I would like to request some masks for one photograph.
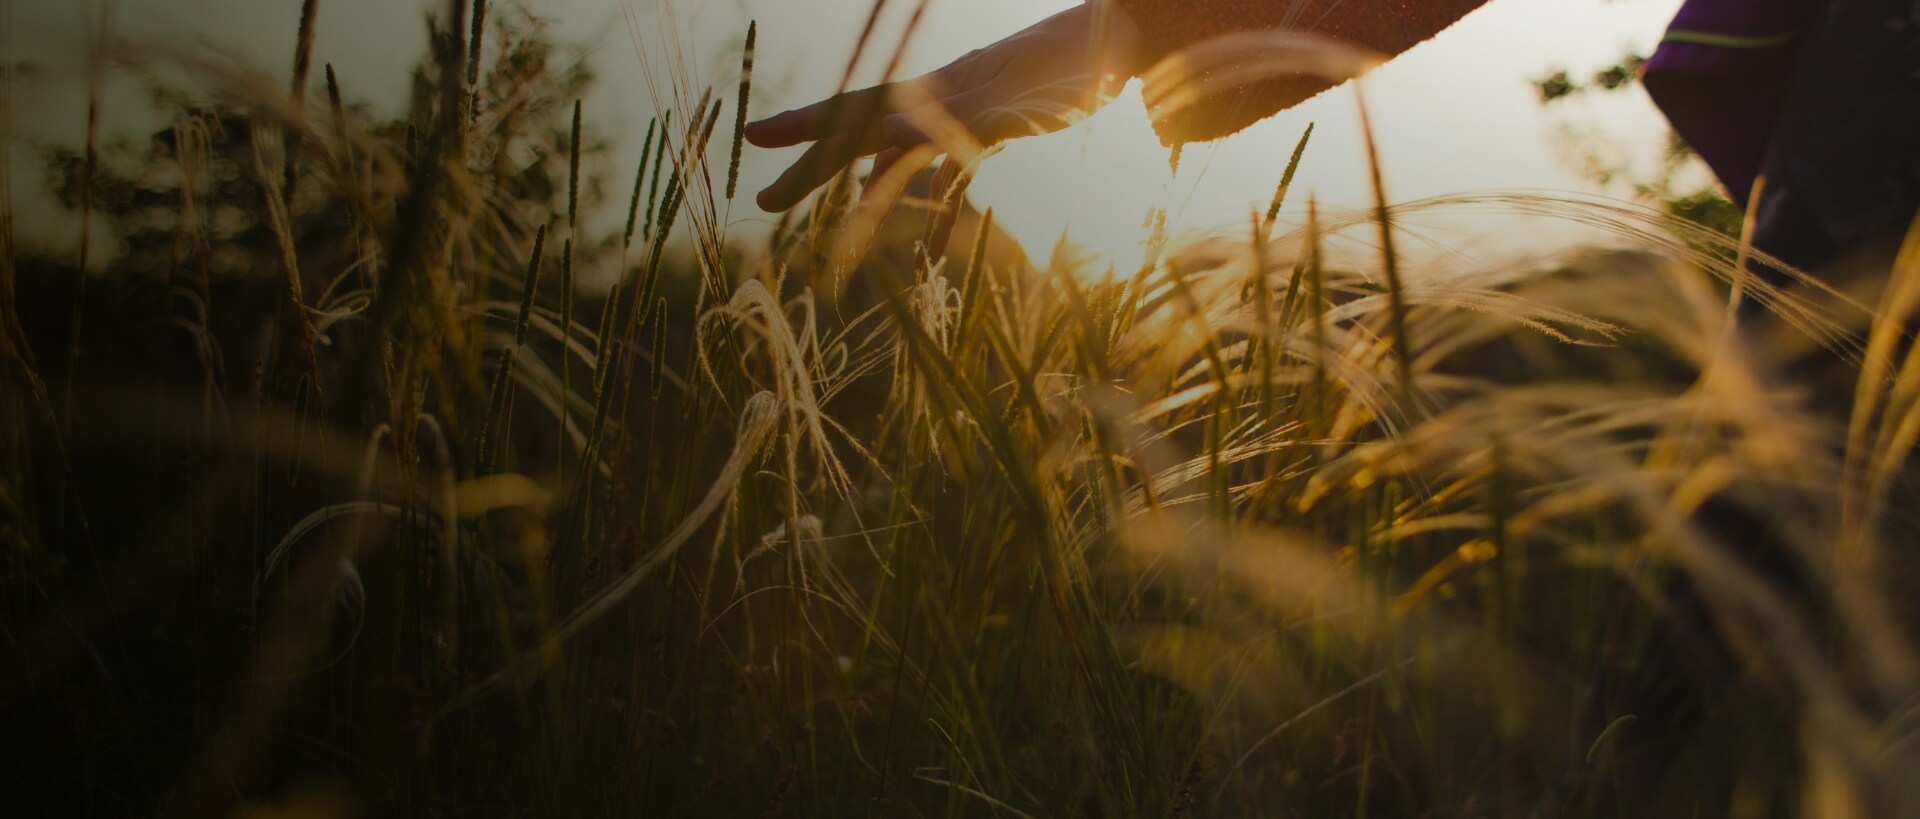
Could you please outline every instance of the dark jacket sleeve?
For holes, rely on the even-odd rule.
[[[1359,45],[1391,58],[1430,38],[1488,0],[1114,0],[1141,31],[1144,64],[1150,66],[1168,56],[1218,36],[1247,31],[1303,31]],[[1156,112],[1154,126],[1163,143],[1170,145],[1211,140],[1231,134],[1273,114],[1304,101],[1337,83],[1318,77],[1297,75],[1265,78],[1204,99],[1173,113]],[[1148,98],[1160,96],[1167,90],[1148,88]]]

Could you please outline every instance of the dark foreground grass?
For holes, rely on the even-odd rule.
[[[964,201],[965,172],[953,162],[889,219],[844,176],[766,242],[728,236],[733,140],[716,94],[671,60],[635,187],[601,195],[582,71],[565,63],[528,20],[477,3],[442,16],[408,117],[382,123],[347,105],[329,67],[326,105],[217,64],[194,64],[222,94],[188,108],[146,147],[51,156],[68,202],[124,240],[107,273],[88,282],[65,255],[28,253],[5,233],[0,549],[4,549],[6,800],[29,815],[141,814],[809,816],[1906,816],[1916,809],[1908,462],[1920,372],[1902,331],[1920,293],[1920,252],[1907,246],[1875,305],[1747,282],[1737,241],[1619,203],[1532,195],[1473,195],[1280,221],[1281,206],[1216,240],[1172,248],[1156,230],[1150,263],[1126,276],[1091,269],[1066,245],[1033,266]],[[1424,215],[1474,210],[1599,225],[1639,250],[1583,251],[1534,267],[1425,271],[1390,250]],[[1777,316],[1735,333],[1725,282]],[[602,199],[627,205],[622,236],[591,233]],[[1783,350],[1800,348],[1819,364],[1787,370]]]

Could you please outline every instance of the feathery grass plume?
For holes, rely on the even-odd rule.
[[[643,309],[652,301],[658,270],[672,226],[677,220],[680,205],[685,161],[680,158],[675,159],[670,170],[665,163],[665,153],[668,141],[664,133],[659,147],[660,161],[656,163],[654,184],[658,184],[659,176],[667,176],[667,185],[659,198],[657,219],[653,214],[654,206],[650,203],[650,247],[647,260],[641,267],[640,279],[633,295],[633,307],[627,323],[630,329],[637,330],[644,319]],[[695,111],[695,119],[683,142],[680,157],[687,157],[697,139],[694,131],[704,123],[702,113],[711,93],[710,88],[702,97]]]
[[[1408,335],[1404,284],[1401,279],[1390,210],[1384,187],[1383,173],[1379,162],[1378,147],[1360,81],[1354,81],[1354,93],[1362,130],[1374,203],[1375,217],[1379,230],[1384,275],[1386,279],[1391,342],[1396,362],[1397,400],[1405,417],[1416,417],[1419,408],[1414,404],[1416,394],[1413,379],[1413,341]]]
[[[470,91],[476,91],[479,82],[483,51],[483,47],[488,8],[487,0],[473,0],[470,15],[470,27],[466,71],[466,82]]]
[[[514,347],[525,345],[527,329],[529,325],[536,296],[547,234],[547,226],[543,224],[537,229],[523,281],[523,292],[517,319],[514,328]]]
[[[685,195],[686,186],[692,183],[691,173],[693,165],[704,160],[704,146],[708,120],[707,111],[713,95],[712,88],[708,86],[691,110],[693,118],[687,126],[678,150],[672,158],[667,190],[662,201],[661,228],[670,227],[677,215],[669,218],[665,212],[669,203],[673,203],[676,208]],[[665,237],[655,243],[660,245]]]
[[[1206,366],[1222,394],[1231,380],[1227,357],[1216,335],[1208,324],[1208,311],[1195,287],[1192,275],[1187,272],[1180,260],[1170,260],[1167,264],[1167,278],[1172,287],[1172,293],[1183,314],[1180,319],[1189,324],[1196,336],[1201,339],[1201,348]]]
[[[1167,263],[1168,280],[1173,287],[1173,293],[1194,335],[1200,338],[1204,361],[1215,387],[1205,421],[1203,450],[1207,465],[1205,474],[1211,487],[1208,496],[1210,513],[1224,521],[1231,516],[1230,482],[1233,477],[1225,470],[1227,429],[1231,427],[1234,403],[1231,372],[1226,352],[1220,345],[1219,338],[1209,325],[1206,307],[1180,261],[1172,260]]]
[[[696,119],[692,124],[697,131],[690,129],[680,159],[676,160],[662,199],[659,222],[641,284],[636,293],[635,307],[636,311],[652,300],[667,242],[685,199],[687,185],[692,181],[688,176],[696,163],[702,164],[707,146],[721,109],[721,101],[713,101],[710,114],[700,115],[712,95],[710,89],[701,98],[700,107],[696,107]],[[640,318],[637,312],[632,320],[637,322]]]
[[[470,26],[465,75],[466,87],[463,97],[466,108],[465,123],[468,130],[477,124],[481,111],[481,92],[479,87],[487,11],[487,0],[473,0],[470,16]]]
[[[300,354],[307,359],[316,394],[320,391],[317,351],[319,337],[306,303],[291,225],[283,198],[274,178],[269,174],[260,146],[261,140],[256,138],[252,143],[252,154],[254,170],[260,181],[262,199],[267,213],[270,232],[274,239],[287,284],[287,294],[298,322],[301,334]]]
[[[660,186],[668,143],[673,111],[668,110],[661,120],[660,142],[655,146],[652,166],[653,168],[649,185],[648,202],[645,219],[643,223],[643,240],[650,240],[655,230],[656,208],[659,201]],[[646,158],[643,154],[642,161],[644,167]]]
[[[1913,379],[1920,374],[1916,352],[1910,347],[1904,355],[1899,351],[1916,310],[1920,308],[1920,214],[1915,215],[1902,241],[1876,307],[1879,320],[1870,328],[1863,357],[1862,377],[1855,382],[1846,431],[1847,469],[1858,477],[1842,508],[1855,530],[1864,525],[1869,531],[1850,531],[1842,552],[1850,569],[1855,571],[1871,569],[1870,555],[1862,547],[1869,546],[1877,516],[1875,496],[1885,491],[1883,481],[1896,475],[1917,432],[1913,420],[1892,421],[1913,418],[1906,403],[1915,398]],[[1867,439],[1876,416],[1881,416],[1877,435],[1870,445]]]
[[[333,118],[337,133],[336,136],[343,141],[343,150],[350,150],[351,146],[344,144],[346,140],[346,116],[341,91],[334,68],[331,63],[325,63],[324,68],[325,80],[330,112]],[[350,159],[347,165],[351,166]]]
[[[368,313],[369,362],[384,359],[395,343],[406,345],[410,328],[399,321],[414,303],[414,291],[418,282],[432,282],[432,250],[445,189],[451,182],[443,160],[460,147],[461,124],[457,114],[466,99],[461,80],[464,76],[466,6],[458,0],[449,0],[452,46],[439,55],[439,82],[435,104],[442,113],[426,144],[426,155],[408,164],[406,182],[396,202],[383,244],[387,256],[383,274],[377,278]],[[349,374],[343,406],[356,406],[375,397],[381,385],[381,370],[362,364]]]
[[[659,215],[651,230],[653,234],[647,260],[641,267],[641,286],[635,293],[637,311],[651,297],[658,266],[662,257],[669,230],[677,219],[681,198],[681,180],[679,174],[671,172],[668,176],[666,187],[660,199]],[[636,313],[633,320],[637,321],[641,317]]]
[[[703,126],[697,149],[690,158],[692,162],[704,168],[706,154],[723,108],[723,102],[719,100],[713,100],[711,108]]]
[[[1265,217],[1265,224],[1270,228],[1274,224],[1285,201],[1291,185],[1315,127],[1315,123],[1309,123],[1292,154]]]
[[[569,145],[568,204],[568,218],[569,236],[577,235],[579,192],[579,178],[581,147],[582,117],[582,101],[576,98],[573,108]]]
[[[750,21],[742,59],[741,75],[736,106],[736,116],[726,192],[726,198],[731,201],[736,195],[740,168],[743,152],[744,132],[747,121],[757,36],[757,21]]]
[[[828,487],[844,501],[854,492],[850,477],[831,445],[827,421],[820,410],[823,383],[815,376],[820,348],[811,341],[812,320],[797,324],[789,319],[785,308],[760,279],[743,280],[726,304],[709,310],[698,317],[694,351],[701,371],[711,385],[724,383],[714,371],[705,343],[705,327],[719,323],[732,340],[735,331],[752,338],[747,344],[733,343],[735,352],[750,348],[764,352],[771,372],[776,376],[774,391],[782,406],[788,408],[789,428],[786,438],[788,462],[792,465],[802,444],[823,472]],[[925,289],[916,288],[916,294],[899,297],[922,302],[916,308],[936,325],[932,332],[945,333],[945,304],[927,304]],[[929,331],[918,315],[910,318],[922,332]],[[788,525],[796,524],[793,507],[788,505]],[[745,366],[744,352],[735,361]]]
[[[796,232],[796,237],[807,253],[809,276],[808,287],[837,295],[839,286],[835,280],[822,285],[821,278],[830,272],[831,249],[842,226],[850,219],[856,203],[855,191],[858,186],[850,167],[834,175],[822,188],[807,211],[805,230]],[[787,212],[793,214],[797,208]]]
[[[622,236],[622,246],[623,252],[630,247],[638,216],[642,193],[646,179],[648,159],[652,152],[658,120],[650,120],[640,156],[628,212]]]
[[[304,97],[305,81],[309,73],[314,34],[313,29],[317,14],[317,0],[303,0],[297,31],[291,86],[291,94],[296,101]]]
[[[329,63],[323,65],[329,106],[334,128],[333,136],[339,145],[339,166],[348,172],[342,177],[353,182],[359,182],[358,164],[340,87],[333,65]],[[366,253],[364,243],[365,217],[356,209],[350,209],[348,216],[349,221],[350,241],[356,258],[364,257]],[[366,266],[360,266],[357,271],[360,284],[364,289],[370,285]],[[357,197],[363,195],[361,191],[353,191],[352,195]]]
[[[317,10],[317,0],[303,0],[297,32],[290,92],[295,111],[304,119],[305,86],[309,75],[314,33],[314,26]],[[297,155],[300,144],[300,128],[291,124],[283,130],[283,181],[286,197],[293,198],[297,185]]]
[[[206,320],[206,311],[211,309],[211,283],[209,267],[210,247],[207,218],[202,201],[210,189],[209,166],[212,161],[211,135],[208,123],[202,116],[182,114],[176,116],[173,128],[173,150],[180,173],[179,221],[184,227],[188,249],[192,256],[196,287],[202,307],[202,322]]]
[[[1911,480],[1912,452],[1920,437],[1920,348],[1905,344],[1916,313],[1920,308],[1920,214],[1914,215],[1896,249],[1868,331],[1861,369],[1851,387],[1852,404],[1845,418],[1842,493],[1840,503],[1840,536],[1830,551],[1815,552],[1816,560],[1831,565],[1838,609],[1864,645],[1872,647],[1865,655],[1880,690],[1911,691],[1920,674],[1913,651],[1905,642],[1898,613],[1875,590],[1883,587],[1889,549],[1902,543],[1888,526],[1890,500],[1912,496],[1898,487]],[[1723,332],[1722,340],[1739,336]]]

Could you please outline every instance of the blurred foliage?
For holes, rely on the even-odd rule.
[[[1671,130],[1659,147],[1655,167],[1649,172],[1639,172],[1606,160],[1601,149],[1609,139],[1602,131],[1576,134],[1571,141],[1569,158],[1586,178],[1605,189],[1617,190],[1623,187],[1632,199],[1736,239],[1743,228],[1744,215],[1707,173],[1705,184],[1687,178],[1703,176],[1698,156]],[[1591,95],[1615,93],[1639,88],[1638,78],[1646,62],[1646,56],[1630,52],[1611,65],[1595,70],[1582,79],[1563,68],[1532,80],[1542,106],[1575,100]]]

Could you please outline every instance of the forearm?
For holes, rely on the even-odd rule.
[[[1305,31],[1357,44],[1390,56],[1398,54],[1431,37],[1470,12],[1485,4],[1488,0],[1115,0],[1116,8],[1129,16],[1142,35],[1142,56],[1151,62],[1181,49],[1227,33],[1264,29],[1285,29]]]
[[[1393,57],[1430,38],[1488,0],[1114,0],[1116,11],[1126,16],[1131,27],[1140,33],[1135,59],[1142,70],[1171,54],[1226,34],[1265,30],[1305,32],[1344,41]],[[1188,110],[1156,121],[1156,129],[1168,143],[1206,140],[1225,135],[1325,90],[1334,83],[1313,76],[1274,77],[1243,88],[1229,98],[1216,98]]]

